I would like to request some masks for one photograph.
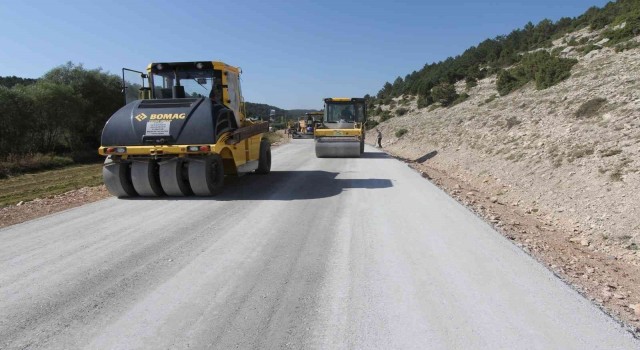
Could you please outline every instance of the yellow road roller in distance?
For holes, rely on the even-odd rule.
[[[240,175],[250,172],[265,174],[270,172],[271,164],[270,144],[264,136],[268,129],[268,122],[252,121],[246,118],[240,84],[241,69],[216,61],[150,63],[147,69],[148,88],[141,88],[139,94],[141,99],[128,103],[112,115],[103,129],[99,154],[106,156],[103,172],[104,183],[111,194],[118,197],[147,196],[185,196],[189,195],[210,196],[220,193],[223,187],[225,175]]]
[[[365,139],[364,127],[366,120],[366,104],[364,98],[325,98],[324,115],[320,124],[316,127],[314,132],[315,144],[315,150],[317,158],[330,157],[359,157],[364,151],[364,137]]]

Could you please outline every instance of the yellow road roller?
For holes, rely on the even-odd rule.
[[[324,115],[324,112],[309,112],[304,114],[306,116],[300,117],[296,125],[296,131],[295,136],[299,138],[314,138],[314,131],[317,126],[321,124],[321,121]]]
[[[324,115],[321,122],[314,130],[315,146],[315,150],[317,158],[330,157],[359,157],[364,151],[364,140],[365,138],[364,127],[366,120],[366,106],[364,98],[324,98]]]
[[[151,63],[142,77],[148,81],[148,87],[139,89],[139,99],[126,104],[109,119],[103,129],[99,154],[106,156],[103,171],[104,183],[111,194],[118,197],[149,196],[214,196],[222,191],[225,175],[240,175],[252,172],[267,174],[271,168],[271,153],[270,144],[264,136],[268,129],[268,122],[252,121],[246,118],[240,84],[241,69],[216,61],[196,61],[192,62],[171,62]]]

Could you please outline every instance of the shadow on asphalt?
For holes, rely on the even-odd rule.
[[[367,189],[372,190],[393,187],[390,179],[337,179],[339,172],[315,171],[273,171],[267,175],[248,174],[242,177],[226,177],[225,182],[225,188],[222,194],[214,198],[218,200],[300,200],[325,198],[335,196],[347,189]]]
[[[266,175],[249,174],[239,177],[227,176],[222,194],[212,197],[198,197],[194,196],[182,197],[135,197],[128,200],[209,200],[224,201],[259,200],[283,200],[281,201],[315,199],[326,198],[338,195],[345,190],[360,189],[373,190],[393,187],[392,182],[388,179],[377,179],[373,178],[363,179],[336,179],[339,173],[323,171],[273,171]]]
[[[365,153],[361,154],[360,158],[369,159],[393,159],[393,157],[383,152],[363,152]]]

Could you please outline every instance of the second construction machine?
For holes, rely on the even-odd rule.
[[[366,104],[364,98],[325,98],[324,115],[322,122],[314,131],[315,145],[315,150],[317,158],[328,157],[359,157],[364,151],[364,146],[365,138],[364,127],[366,120]]]
[[[142,79],[148,79],[148,88],[142,87],[139,92],[139,99],[125,105],[108,120],[103,130],[99,154],[106,156],[103,172],[103,178],[108,191],[116,197],[147,196],[185,196],[189,195],[210,196],[218,194],[222,189],[225,175],[240,175],[254,171],[261,174],[270,173],[271,155],[270,144],[264,136],[268,129],[268,123],[246,119],[240,85],[240,69],[217,61],[198,61],[193,62],[153,63],[147,67],[147,74],[141,73]]]
[[[296,125],[296,129],[293,137],[306,138],[314,138],[314,131],[317,126],[321,125],[322,119],[325,113],[321,112],[307,112],[304,117],[300,117]]]

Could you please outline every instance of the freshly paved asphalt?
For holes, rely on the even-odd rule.
[[[267,176],[251,175],[229,180],[223,195],[213,198],[108,199],[0,230],[0,349],[204,349],[303,349],[639,349],[640,344],[623,328],[480,219],[402,163],[368,146],[366,156],[356,159],[316,159],[312,140],[297,140],[273,150],[273,172]]]

